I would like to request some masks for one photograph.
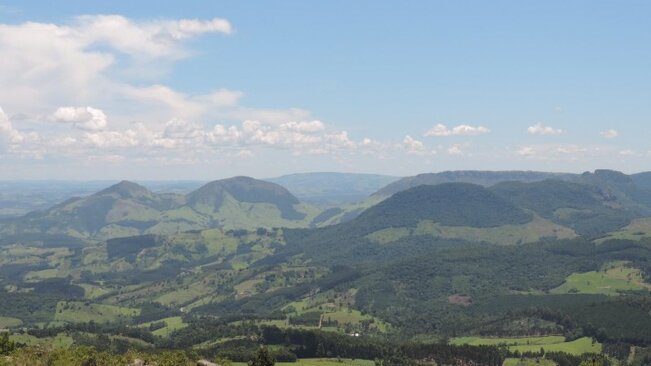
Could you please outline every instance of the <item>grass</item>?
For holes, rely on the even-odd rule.
[[[382,332],[386,332],[388,328],[388,325],[382,321],[372,316],[367,314],[363,314],[357,310],[353,310],[344,309],[333,312],[325,312],[322,316],[324,321],[330,320],[338,322],[341,327],[346,324],[350,324],[354,326],[359,325],[362,321],[367,320],[373,320],[372,326],[375,326],[378,330]]]
[[[628,267],[626,262],[620,261],[608,263],[600,272],[595,271],[580,273],[574,273],[567,277],[565,283],[550,292],[557,294],[570,293],[616,295],[623,291],[645,290],[651,290],[651,285],[645,283],[640,270],[632,267]]]
[[[21,326],[24,323],[19,319],[8,317],[1,317],[0,315],[0,329],[8,328],[12,328]]]
[[[476,228],[464,226],[446,226],[427,220],[419,222],[416,228],[391,228],[385,229],[372,233],[367,236],[370,240],[379,244],[388,244],[408,236],[415,235],[429,235],[434,237],[449,238],[455,238],[478,242],[486,242],[503,245],[512,245],[535,242],[545,237],[552,237],[562,239],[574,238],[577,235],[572,230],[556,224],[534,215],[534,219],[530,222],[522,225],[505,225],[497,227],[485,228]]]
[[[554,366],[557,364],[551,360],[543,359],[528,359],[512,358],[508,358],[504,360],[503,366]]]
[[[24,344],[29,346],[39,344],[46,344],[50,345],[55,348],[66,348],[72,345],[74,341],[72,337],[61,333],[54,337],[40,338],[26,334],[15,334],[10,336],[10,339],[18,343]]]
[[[72,323],[84,323],[92,320],[96,323],[103,323],[125,321],[132,317],[139,315],[141,310],[104,304],[95,304],[80,302],[68,302],[62,301],[57,304],[57,308],[54,320],[57,321]]]
[[[585,337],[572,341],[566,342],[563,336],[546,336],[542,337],[528,337],[506,338],[461,337],[452,339],[450,343],[455,344],[486,345],[506,345],[510,351],[529,352],[538,352],[542,347],[547,352],[563,352],[575,355],[580,355],[586,353],[601,353],[602,349],[602,345],[589,337]]]
[[[183,322],[182,317],[178,316],[174,317],[165,318],[154,322],[145,323],[140,326],[145,328],[149,327],[152,323],[165,322],[166,326],[162,328],[156,330],[152,332],[155,336],[166,337],[175,331],[187,327],[187,324]]]
[[[83,288],[84,290],[84,297],[87,299],[94,299],[110,292],[110,291],[98,286],[93,285],[89,284],[76,284],[79,286]]]
[[[373,366],[375,361],[368,360],[354,359],[356,360],[348,359],[336,359],[318,358],[313,359],[299,359],[296,363],[280,362],[276,362],[275,365],[280,366]],[[235,366],[245,366],[248,364],[244,363],[233,362],[232,365]]]
[[[31,271],[24,275],[24,280],[27,282],[37,281],[41,280],[67,276],[67,273],[63,274],[59,269],[54,268],[52,269],[48,269],[37,271]]]
[[[614,239],[631,240],[640,240],[646,237],[651,237],[651,218],[641,218],[635,220],[627,226],[619,230],[610,233],[604,237],[596,240],[597,245],[605,241]]]
[[[462,337],[454,338],[449,342],[452,344],[459,345],[463,344],[474,345],[506,345],[510,347],[512,346],[533,345],[542,345],[562,343],[566,339],[562,336],[543,336],[539,337],[529,337],[507,338],[493,338],[471,337]]]
[[[522,345],[510,347],[510,350],[524,352],[533,352],[538,351],[542,348],[544,348],[546,352],[563,352],[576,355],[580,355],[586,353],[602,353],[602,345],[589,337],[584,337],[570,342],[568,342],[540,345]]]

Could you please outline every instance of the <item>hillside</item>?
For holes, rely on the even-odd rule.
[[[466,226],[482,228],[513,224],[523,224],[532,220],[531,216],[518,207],[487,189],[478,185],[466,183],[446,183],[438,185],[423,185],[399,192],[387,199],[363,212],[355,221],[359,224],[373,223],[373,226],[387,227],[398,226],[414,226],[422,220],[428,220],[448,226]]]
[[[387,197],[401,191],[421,185],[435,185],[445,183],[452,183],[456,182],[469,183],[485,186],[491,186],[498,183],[509,181],[532,182],[548,179],[563,179],[571,177],[573,174],[540,172],[528,171],[444,171],[446,172],[420,174],[415,176],[403,178],[386,186],[374,193],[374,195]]]
[[[351,332],[361,333],[360,342],[399,338],[420,341],[455,337],[454,342],[495,337],[509,338],[513,348],[528,344],[534,336],[554,336],[553,342],[535,339],[536,347],[573,350],[576,344],[587,345],[585,349],[609,349],[620,342],[641,347],[651,345],[647,330],[650,325],[651,230],[644,218],[596,240],[577,234],[586,224],[617,227],[628,212],[616,207],[594,186],[562,181],[547,180],[531,183],[505,182],[489,188],[464,182],[414,187],[391,196],[346,223],[315,229],[218,228],[112,238],[80,246],[61,241],[47,245],[0,245],[0,319],[11,328],[17,340],[94,344],[103,335],[111,335],[110,349],[140,348],[191,349],[211,357],[226,350],[233,359],[245,359],[262,342],[291,355],[324,355],[317,350],[332,346],[302,345],[301,340],[328,336],[348,343]],[[104,207],[106,214],[87,221],[123,223],[114,209],[128,201],[172,218],[186,211],[210,221],[222,215],[232,222],[270,221],[270,217],[252,217],[254,211],[275,212],[274,221],[302,211],[299,201],[285,189],[244,177],[210,183],[186,196],[156,194],[127,181],[87,197],[62,204],[48,214],[87,225],[81,218],[88,207]],[[29,329],[27,336],[16,333],[18,326]],[[585,214],[558,216],[570,209]],[[364,353],[341,353],[353,357],[363,357]],[[128,218],[136,211],[124,210]]]
[[[533,183],[511,182],[501,183],[491,187],[492,191],[522,208],[531,210],[542,217],[557,223],[571,228],[581,235],[594,236],[628,225],[634,217],[639,217],[640,213],[628,208],[615,197],[593,185],[580,184],[562,181],[547,180]]]
[[[0,231],[5,235],[19,239],[28,235],[44,237],[55,235],[64,235],[72,238],[99,239],[144,234],[161,234],[215,227],[232,228],[285,227],[307,227],[311,219],[318,214],[318,210],[302,203],[284,188],[275,184],[244,177],[238,177],[211,182],[185,195],[172,193],[154,193],[133,182],[123,181],[89,196],[72,198],[44,211],[30,213],[23,217],[10,220],[0,227]]]

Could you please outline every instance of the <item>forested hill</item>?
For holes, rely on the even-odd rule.
[[[186,197],[186,204],[192,207],[206,206],[215,211],[219,211],[228,195],[240,202],[269,204],[274,206],[280,211],[282,218],[290,220],[301,220],[307,215],[297,211],[294,206],[300,203],[298,199],[282,186],[272,183],[254,179],[253,178],[240,176],[211,182],[190,193]]]
[[[48,236],[59,235],[87,239],[104,239],[143,234],[161,234],[218,227],[241,229],[263,227],[307,227],[312,219],[319,213],[318,209],[302,203],[286,189],[276,184],[245,177],[236,177],[228,179],[211,182],[185,195],[173,193],[154,193],[133,182],[123,181],[89,196],[69,199],[45,211],[33,212],[23,217],[13,219],[0,226],[0,233],[18,240],[26,234],[39,236],[46,241]]]
[[[410,177],[403,178],[386,186],[374,193],[374,195],[383,196],[390,196],[400,191],[421,185],[435,185],[443,183],[461,182],[470,183],[486,186],[491,186],[498,183],[508,181],[533,182],[548,179],[569,179],[573,174],[526,171],[446,171],[438,173],[425,173]]]
[[[448,226],[465,226],[481,228],[512,224],[517,225],[531,221],[532,216],[514,204],[481,186],[468,183],[446,183],[438,185],[423,185],[399,192],[375,206],[368,209],[357,218],[355,224],[379,228],[409,226],[416,226],[421,220],[430,220]]]

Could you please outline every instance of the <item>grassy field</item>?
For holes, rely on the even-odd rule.
[[[524,243],[528,243],[537,241],[544,237],[553,237],[563,239],[576,237],[576,233],[569,229],[534,215],[534,219],[530,222],[522,225],[505,225],[497,227],[489,228],[457,227],[441,225],[428,220],[422,221],[418,224],[416,228],[391,228],[385,229],[372,233],[367,236],[370,240],[379,244],[388,244],[408,236],[415,235],[429,235],[434,237],[449,238],[457,238],[470,241],[481,242],[483,241],[503,245],[514,245]]]
[[[175,317],[171,317],[163,319],[153,322],[145,323],[140,326],[145,327],[149,327],[152,323],[165,322],[166,326],[162,328],[156,330],[151,333],[157,336],[165,337],[167,336],[176,330],[184,328],[188,325],[183,322],[182,318],[179,316]]]
[[[62,301],[57,304],[57,308],[54,321],[74,323],[82,323],[92,321],[98,323],[117,322],[126,320],[131,317],[139,315],[140,309],[133,309],[129,308],[103,304],[89,304],[82,302],[68,302]]]
[[[324,321],[330,320],[338,322],[340,326],[344,326],[346,324],[350,324],[354,326],[359,325],[361,321],[368,320],[373,320],[373,326],[377,328],[380,332],[386,332],[388,328],[388,325],[382,321],[372,316],[367,314],[363,314],[357,310],[353,310],[343,309],[338,311],[332,312],[327,312],[322,315]]]
[[[501,345],[503,344],[508,346],[535,345],[539,346],[540,345],[555,344],[564,342],[565,338],[562,336],[543,336],[541,337],[529,337],[507,338],[494,338],[472,337],[463,337],[453,338],[449,343],[458,345],[462,344],[475,345]]]
[[[602,238],[596,240],[596,243],[602,243],[605,241],[613,239],[634,240],[640,240],[646,237],[651,237],[651,218],[641,218],[635,220],[627,226],[617,231],[612,232]]]
[[[23,324],[23,322],[19,319],[8,317],[0,317],[0,329],[17,327]]]
[[[363,360],[357,359],[353,360],[349,359],[328,359],[318,358],[316,359],[299,359],[296,363],[278,362],[274,365],[281,366],[373,366],[375,361],[367,360]],[[246,363],[238,363],[234,362],[232,366],[246,366]]]
[[[78,284],[78,286],[82,287],[84,290],[84,297],[88,299],[94,299],[98,297],[106,294],[110,292],[110,291],[95,285],[87,284]]]
[[[574,273],[567,278],[564,284],[550,291],[557,294],[570,293],[593,294],[618,295],[621,291],[644,290],[651,290],[651,285],[645,283],[640,270],[635,268],[627,267],[625,262],[620,261],[609,263],[599,272],[594,271],[582,273]]]
[[[558,351],[578,355],[586,353],[600,353],[602,349],[602,345],[588,337],[584,337],[567,343],[563,336],[546,336],[544,337],[529,337],[507,338],[493,338],[465,337],[453,338],[450,343],[455,344],[486,345],[494,345],[505,344],[511,351],[530,352],[538,352],[543,347],[547,351]]]
[[[55,348],[64,348],[68,347],[73,344],[73,338],[69,336],[63,334],[59,334],[55,337],[39,338],[26,334],[17,334],[9,336],[11,340],[21,344],[30,345],[42,344],[46,344],[50,345]]]
[[[533,352],[538,351],[542,348],[544,348],[546,352],[563,352],[576,355],[580,355],[586,353],[602,353],[602,345],[588,337],[584,337],[573,341],[541,345],[521,345],[510,347],[508,348],[512,350],[517,350],[521,352]]]
[[[554,366],[557,364],[551,360],[541,359],[524,359],[522,360],[518,358],[508,358],[504,360],[503,366]]]

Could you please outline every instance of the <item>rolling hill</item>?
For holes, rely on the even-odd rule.
[[[531,182],[539,181],[547,179],[563,179],[571,177],[573,174],[540,172],[530,171],[447,171],[438,173],[426,173],[400,179],[378,190],[374,195],[385,197],[390,196],[398,192],[421,185],[435,185],[445,183],[452,183],[456,182],[469,183],[485,186],[491,186],[498,183],[508,181]]]
[[[144,234],[162,234],[216,227],[241,229],[263,227],[307,227],[311,219],[318,214],[319,210],[302,203],[284,188],[275,184],[246,177],[236,177],[211,182],[185,195],[172,193],[154,193],[142,186],[132,182],[124,181],[88,196],[69,199],[44,211],[33,212],[22,217],[6,221],[0,228],[0,232],[6,236],[19,238],[28,235],[45,237],[53,235],[63,235],[75,238],[90,239],[103,239]]]
[[[581,235],[592,236],[600,235],[627,225],[636,217],[640,217],[642,213],[624,204],[621,200],[596,186],[562,181],[547,180],[533,183],[511,182],[501,183],[491,187],[492,191],[504,198],[523,208],[531,210],[542,217],[551,221],[571,228]]]
[[[144,212],[158,215],[157,224],[135,235],[86,243],[83,247],[66,245],[65,240],[48,246],[23,244],[0,246],[0,316],[12,327],[27,327],[30,337],[53,337],[60,334],[85,343],[92,333],[131,338],[128,348],[143,342],[161,347],[194,349],[212,355],[221,350],[246,349],[259,334],[287,339],[292,332],[318,332],[345,337],[357,331],[372,340],[394,338],[429,341],[461,336],[512,338],[555,335],[561,345],[576,340],[606,349],[622,342],[640,347],[651,344],[649,334],[651,243],[644,217],[622,229],[596,239],[592,228],[619,227],[631,214],[613,196],[594,184],[549,180],[528,183],[506,182],[490,187],[467,183],[449,183],[412,187],[379,202],[348,222],[321,228],[286,228],[264,229],[252,224],[247,230],[229,225],[270,220],[306,225],[314,220],[294,195],[274,184],[240,177],[209,183],[187,195],[156,194],[132,182],[122,182],[88,197],[70,200],[45,213],[35,214],[29,219],[41,224],[58,220],[84,229],[131,225],[145,217]],[[222,228],[198,229],[154,233],[157,225],[192,216]],[[96,216],[87,215],[90,208],[98,209]],[[254,212],[266,213],[261,219],[253,216]]]

